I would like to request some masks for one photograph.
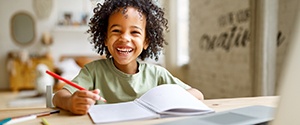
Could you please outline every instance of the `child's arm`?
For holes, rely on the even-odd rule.
[[[187,91],[198,99],[200,100],[204,100],[204,96],[203,95],[199,90],[194,88],[189,88],[191,89],[187,89]]]
[[[77,91],[72,95],[69,91],[65,89],[62,89],[57,92],[56,93],[53,98],[53,104],[57,107],[67,110],[75,114],[82,114],[80,115],[87,114],[87,113],[91,105],[95,104],[96,100],[100,100],[100,96],[98,95],[100,91],[98,89],[91,91],[83,90]]]

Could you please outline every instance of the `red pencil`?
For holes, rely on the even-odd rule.
[[[68,84],[80,90],[86,90],[86,89],[82,87],[77,84],[70,81],[66,79],[65,79],[62,77],[50,71],[46,70],[46,73],[52,76],[53,77],[63,81]],[[101,100],[105,102],[107,101],[102,97],[100,97],[100,101]]]

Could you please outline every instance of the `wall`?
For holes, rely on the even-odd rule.
[[[193,86],[201,90],[207,98],[242,96],[252,96],[252,82],[250,68],[250,48],[249,41],[250,11],[249,7],[250,5],[248,0],[224,0],[220,1],[200,0],[201,1],[192,0],[190,6],[190,53],[189,76],[189,83]]]
[[[58,18],[62,15],[61,12],[70,11],[78,12],[82,11],[87,10],[91,7],[87,0],[72,0],[72,2],[65,0],[53,0],[53,8],[50,16],[44,19],[40,19],[37,17],[33,8],[33,0],[0,0],[0,17],[1,21],[0,26],[1,27],[0,34],[0,81],[0,90],[7,89],[9,88],[9,84],[8,75],[6,68],[6,57],[8,52],[11,51],[26,50],[33,54],[39,54],[43,49],[40,42],[42,32],[49,32],[53,35],[54,41],[51,47],[51,51],[53,56],[56,61],[61,54],[81,54],[85,55],[89,54],[95,54],[87,39],[87,34],[84,33],[86,29],[77,28],[76,30],[71,32],[67,29],[55,28],[58,21]],[[10,35],[10,19],[13,14],[18,11],[26,11],[30,13],[34,17],[36,21],[36,38],[33,44],[25,47],[20,46],[14,43]]]
[[[252,53],[253,47],[250,35],[251,35],[249,25],[250,27],[251,16],[255,16],[250,13],[250,0],[224,0],[220,1],[200,0],[190,0],[190,60],[188,72],[188,83],[202,91],[206,98],[219,98],[255,96],[254,92],[253,69],[253,57]],[[282,64],[284,61],[286,47],[288,44],[288,38],[293,22],[297,0],[287,0],[289,1],[279,0],[279,9],[278,32],[277,41],[277,79],[280,75]]]

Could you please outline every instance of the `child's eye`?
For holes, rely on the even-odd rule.
[[[133,31],[130,33],[135,34],[142,34],[138,31]]]
[[[112,32],[119,33],[121,31],[117,29],[113,29],[115,30],[112,30]]]

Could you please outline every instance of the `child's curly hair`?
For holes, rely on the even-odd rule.
[[[107,39],[107,34],[108,20],[110,15],[116,10],[122,8],[133,7],[146,16],[146,38],[149,43],[148,49],[142,51],[142,53],[138,57],[143,60],[148,57],[153,58],[157,61],[160,53],[164,45],[168,45],[164,38],[163,33],[164,29],[168,30],[168,20],[164,17],[164,13],[163,9],[157,6],[156,3],[151,0],[106,0],[103,4],[98,3],[94,10],[93,9],[94,15],[90,20],[89,25],[90,29],[86,32],[90,34],[91,42],[94,46],[94,50],[101,55],[106,54],[106,58],[111,57],[110,53],[105,45],[106,37]]]

